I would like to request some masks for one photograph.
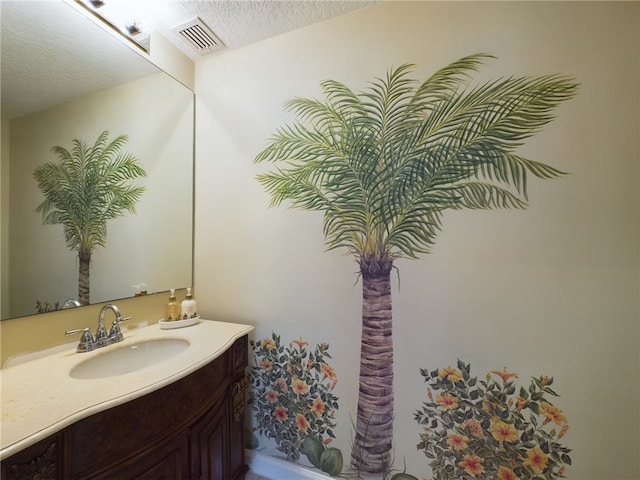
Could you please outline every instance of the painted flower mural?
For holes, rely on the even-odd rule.
[[[305,438],[311,436],[327,444],[335,437],[332,430],[335,426],[334,416],[338,406],[338,398],[332,393],[338,381],[334,369],[328,363],[330,356],[328,352],[329,344],[322,343],[309,350],[309,343],[301,339],[292,341],[287,348],[282,344],[280,336],[274,333],[271,338],[267,338],[251,343],[254,355],[250,378],[252,389],[251,407],[255,415],[258,433],[268,438],[274,439],[278,450],[282,452],[291,460],[298,460],[302,452],[302,446]]]
[[[489,372],[483,381],[471,376],[469,364],[458,361],[457,368],[448,367],[429,371],[424,369],[420,371],[428,385],[427,400],[415,414],[415,418],[424,428],[418,447],[429,458],[434,480],[472,477],[477,479],[520,480],[543,479],[550,480],[563,477],[565,466],[571,464],[570,450],[559,442],[569,428],[566,417],[560,409],[552,404],[549,398],[559,396],[552,388],[553,378],[544,376],[532,379],[528,388],[522,386],[518,389],[515,382],[519,375],[503,370]]]

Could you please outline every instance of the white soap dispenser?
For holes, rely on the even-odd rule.
[[[198,317],[197,308],[197,304],[192,295],[190,286],[187,290],[186,298],[182,301],[181,306],[181,317],[184,321],[184,319],[194,318]]]

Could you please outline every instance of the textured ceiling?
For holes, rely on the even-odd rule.
[[[100,28],[62,0],[0,0],[0,34],[2,118],[14,118],[73,99],[84,94],[148,75],[156,71],[133,50],[122,43],[114,40],[113,35]],[[218,1],[202,0],[179,1],[175,0],[127,0],[126,4],[133,16],[145,28],[159,32],[194,61],[205,58],[171,29],[198,16],[223,43],[225,49],[233,49],[269,38],[367,6],[376,2],[367,0],[355,1],[308,0],[286,1],[269,0],[263,1],[235,0]]]
[[[129,0],[126,5],[131,8],[134,17],[140,18],[143,25],[159,32],[182,50],[195,61],[203,58],[177,35],[171,28],[195,17],[201,18],[204,22],[223,43],[227,48],[232,49],[272,37],[364,7],[376,2],[367,0],[333,1],[328,0],[260,1],[221,1],[201,0],[197,1],[155,0]]]
[[[96,91],[157,72],[154,67],[141,59],[140,55],[61,1],[9,1],[1,0],[0,5],[1,84],[2,118],[14,118],[71,100],[90,92]]]

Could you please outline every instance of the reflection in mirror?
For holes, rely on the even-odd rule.
[[[67,299],[78,297],[78,252],[67,250],[61,225],[43,225],[41,214],[34,211],[44,198],[32,174],[39,165],[56,160],[50,149],[57,145],[71,150],[73,139],[81,139],[90,144],[106,129],[113,137],[126,134],[128,138],[123,150],[134,155],[148,175],[135,181],[146,189],[136,205],[136,213],[108,221],[106,247],[94,249],[91,264],[91,303],[100,303],[130,296],[142,289],[154,292],[190,286],[192,281],[193,119],[194,100],[192,92],[168,75],[151,66],[147,59],[62,1],[2,1],[1,5],[2,39],[2,227],[2,296],[0,305],[3,319],[35,314],[38,301],[43,309],[61,307]],[[39,31],[28,40],[12,41],[9,36],[25,29],[27,25]],[[58,51],[41,54],[43,44],[56,44]],[[38,57],[37,65],[27,66],[26,58]],[[91,47],[89,55],[85,54],[79,43]],[[73,30],[76,23],[83,30],[80,35]],[[42,80],[49,80],[49,86],[43,86]]]

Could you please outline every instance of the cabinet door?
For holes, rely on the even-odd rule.
[[[193,426],[190,432],[191,456],[191,478],[195,480],[229,480],[229,404],[226,396],[222,396],[220,400]]]
[[[118,465],[98,475],[93,475],[88,478],[97,479],[140,480],[187,480],[189,465],[189,434],[185,432],[176,438],[168,440],[159,446],[155,446]]]

